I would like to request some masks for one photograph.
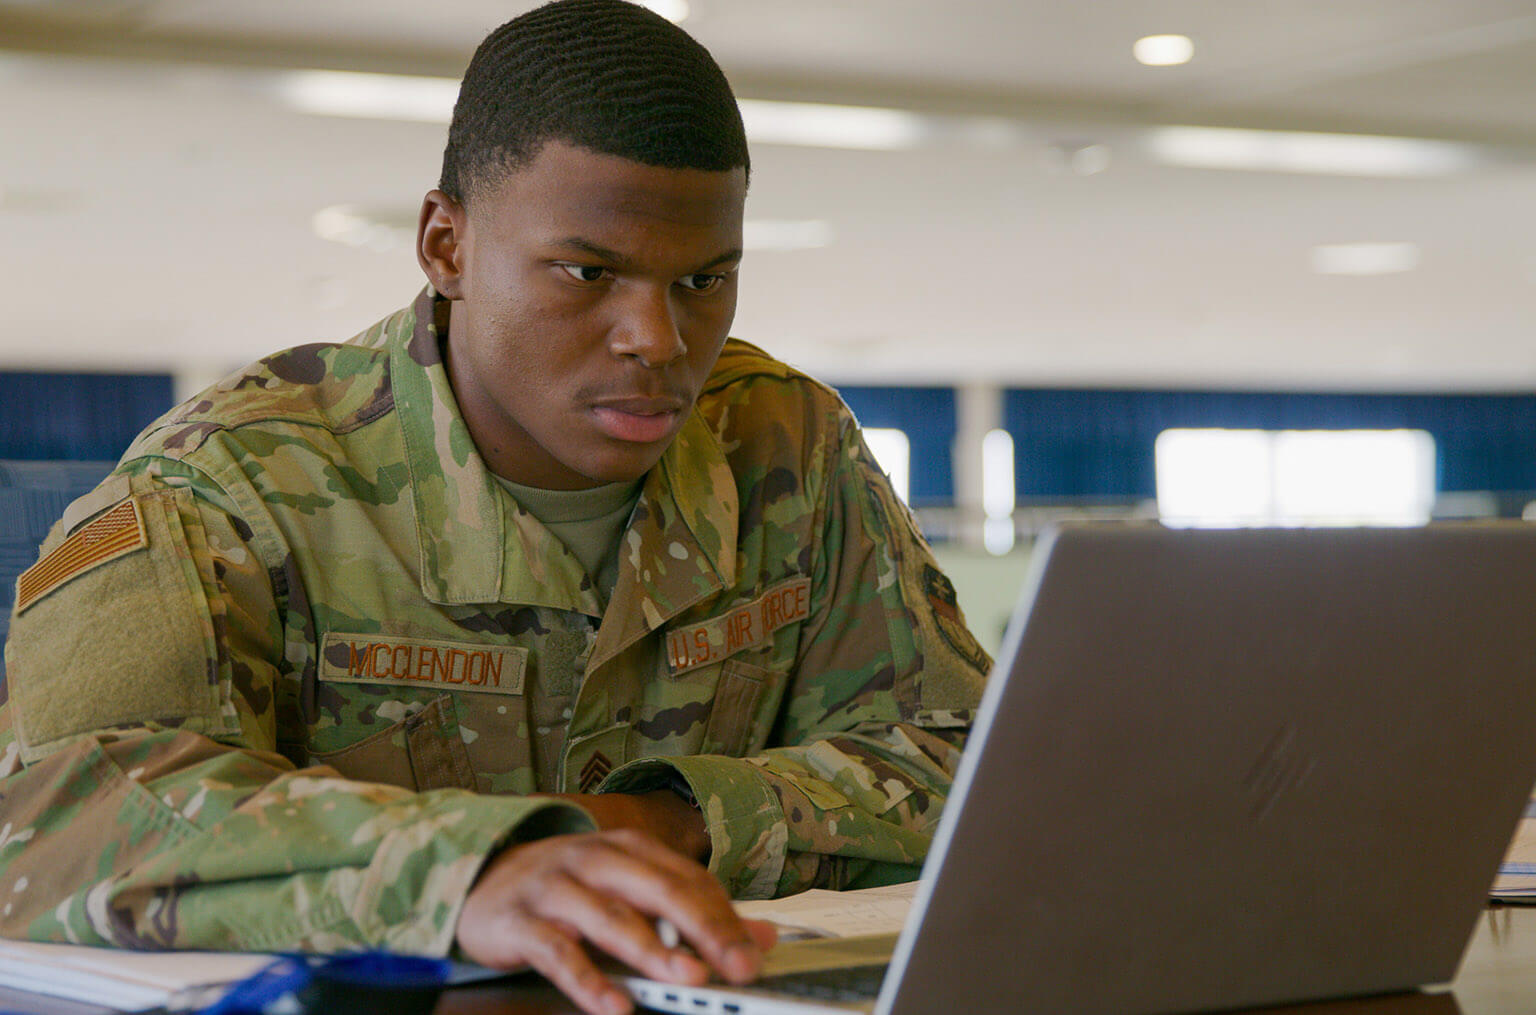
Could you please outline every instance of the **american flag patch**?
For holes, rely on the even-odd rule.
[[[97,566],[147,546],[144,524],[137,501],[126,499],[74,533],[45,557],[22,573],[17,582],[16,609],[17,615],[73,578]]]

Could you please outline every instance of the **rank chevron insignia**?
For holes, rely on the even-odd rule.
[[[595,752],[583,767],[580,773],[579,788],[582,793],[588,792],[612,770],[612,764],[602,752]]]

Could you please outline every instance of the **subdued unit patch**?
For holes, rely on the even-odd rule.
[[[990,659],[967,627],[960,613],[955,589],[949,578],[930,563],[924,563],[922,573],[923,590],[940,633],[955,651],[980,671],[985,672],[991,667]]]
[[[72,579],[100,565],[146,547],[148,543],[141,513],[137,503],[129,497],[64,540],[59,546],[21,574],[17,582],[16,613],[20,615],[37,602]]]

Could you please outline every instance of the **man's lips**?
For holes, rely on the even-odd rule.
[[[639,443],[653,443],[664,439],[670,435],[683,411],[685,403],[679,399],[668,397],[637,397],[610,399],[592,405],[592,414],[598,426],[605,434],[616,439]]]

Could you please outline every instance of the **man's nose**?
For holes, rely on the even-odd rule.
[[[612,330],[610,344],[615,354],[634,357],[648,368],[662,367],[680,358],[686,353],[686,346],[680,335],[670,293],[656,291],[648,287],[631,295],[624,302]]]

